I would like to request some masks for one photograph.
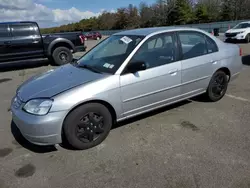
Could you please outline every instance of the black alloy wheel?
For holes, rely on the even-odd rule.
[[[225,78],[223,74],[218,74],[220,75],[216,75],[216,77],[215,77],[211,87],[212,87],[212,93],[215,98],[218,98],[222,96],[223,95],[224,95],[226,87],[227,87],[227,80],[226,76]]]
[[[217,71],[212,77],[210,81],[209,85],[207,89],[206,95],[209,100],[214,102],[218,101],[222,98],[223,98],[226,93],[228,85],[229,78],[227,74],[223,71]]]
[[[80,149],[81,150],[91,148],[101,143],[105,140],[108,135],[113,124],[113,120],[110,112],[108,108],[102,104],[98,103],[88,103],[78,107],[68,114],[64,122],[63,127],[63,136],[65,136],[65,141],[67,141],[70,145],[76,149]]]
[[[104,125],[103,116],[93,112],[90,112],[86,114],[79,120],[78,126],[77,124],[76,129],[76,135],[79,140],[86,143],[91,142],[97,139],[103,132],[104,134]]]

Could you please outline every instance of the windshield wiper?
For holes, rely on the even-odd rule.
[[[93,72],[102,74],[103,73],[92,66],[90,66],[85,64],[83,65],[78,65],[79,67],[87,69]]]

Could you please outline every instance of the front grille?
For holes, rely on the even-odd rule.
[[[234,37],[239,33],[226,33],[225,36],[228,37]]]
[[[17,109],[22,105],[22,101],[21,100],[18,96],[18,95],[14,98],[13,102],[13,106],[16,110]]]

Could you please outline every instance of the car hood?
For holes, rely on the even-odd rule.
[[[227,33],[236,33],[246,31],[246,29],[231,29],[226,32]]]
[[[54,70],[49,71],[36,76],[32,77],[26,81],[18,88],[17,92],[22,101],[25,102],[31,99],[36,98],[49,98],[60,93],[78,86],[83,84],[103,78],[109,76],[105,74],[103,74],[95,73],[89,70],[81,68],[75,67],[74,65],[68,64],[63,66],[62,66]]]

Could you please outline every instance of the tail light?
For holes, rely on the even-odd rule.
[[[81,39],[81,44],[84,44],[84,37],[81,33],[81,35],[79,35],[80,41]]]
[[[242,48],[240,48],[239,51],[239,55],[242,56],[243,54]]]

